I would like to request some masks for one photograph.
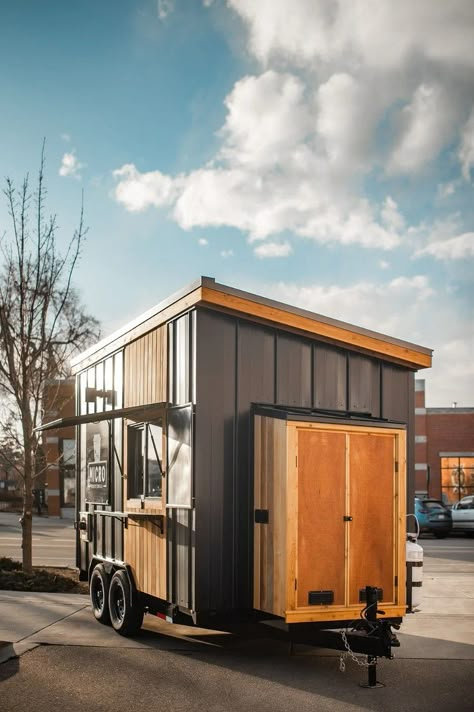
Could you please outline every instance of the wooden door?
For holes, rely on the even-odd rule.
[[[348,514],[352,520],[347,523],[349,554],[348,559],[349,569],[348,574],[349,604],[358,604],[360,599],[359,591],[369,585],[383,589],[383,601],[394,602],[395,542],[394,502],[395,490],[395,436],[391,434],[376,433],[372,432],[352,433],[348,436],[349,458],[348,456],[349,479]]]
[[[400,603],[400,589],[395,588],[396,577],[403,579],[401,553],[404,522],[404,496],[405,460],[402,456],[405,440],[403,432],[385,428],[309,424],[296,426],[297,440],[297,463],[296,467],[297,505],[293,520],[296,532],[295,601],[288,600],[288,609],[319,608],[311,603],[310,592],[332,591],[334,596],[332,606],[350,608],[356,616],[361,604],[360,591],[368,585],[382,588],[384,603]]]
[[[313,430],[298,430],[298,506],[297,529],[297,607],[309,606],[309,592],[331,590],[334,595],[334,604],[345,605],[345,525],[344,520],[346,492],[346,435],[342,432],[333,432]]]

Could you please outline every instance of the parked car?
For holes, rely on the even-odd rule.
[[[474,533],[474,495],[470,495],[464,497],[457,503],[452,506],[451,512],[453,529],[457,531],[464,531]]]
[[[452,522],[451,513],[447,507],[440,500],[432,499],[425,499],[415,498],[415,507],[414,512],[419,524],[420,529],[420,533],[426,532],[431,533],[437,538],[443,538],[447,536],[452,529]]]

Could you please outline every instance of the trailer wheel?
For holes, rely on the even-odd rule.
[[[110,617],[113,628],[120,634],[124,636],[128,636],[138,632],[142,625],[144,613],[143,607],[135,600],[132,605],[132,599],[129,580],[124,570],[118,570],[114,574],[110,583],[109,592],[109,605]]]
[[[109,597],[109,578],[103,565],[99,563],[94,568],[92,572],[89,586],[91,603],[94,616],[100,622],[104,624],[110,624]]]

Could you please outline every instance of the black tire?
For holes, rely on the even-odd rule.
[[[109,608],[111,624],[118,633],[124,636],[129,636],[137,633],[140,629],[143,622],[144,610],[134,595],[133,605],[132,600],[129,578],[124,570],[118,570],[114,574],[110,583],[109,592]]]
[[[434,532],[434,534],[435,538],[440,539],[446,538],[447,537],[447,533],[443,532]]]
[[[110,625],[109,596],[109,590],[110,578],[107,574],[103,564],[97,564],[92,571],[89,587],[91,603],[94,616],[100,622],[106,625]]]

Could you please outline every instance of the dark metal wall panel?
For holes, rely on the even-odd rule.
[[[188,509],[179,509],[176,511],[175,524],[175,529],[176,585],[176,593],[174,602],[183,607],[189,609],[193,609],[193,595],[194,587],[192,583],[193,578],[192,563],[193,558],[190,554],[190,534],[192,531],[192,522],[193,512]]]
[[[414,401],[414,373],[394,365],[383,363],[382,368],[382,417],[408,424],[407,425],[407,512],[413,512],[414,502]]]
[[[310,342],[299,337],[277,331],[276,356],[276,404],[312,407],[312,370],[311,366],[312,356]]]
[[[232,608],[233,596],[234,554],[234,524],[235,459],[236,363],[236,319],[215,312],[200,310],[197,315],[196,366],[195,472],[196,522],[196,609]]]
[[[234,600],[237,607],[251,607],[252,591],[253,538],[251,537],[253,517],[253,480],[252,476],[253,466],[253,453],[251,456],[251,423],[250,404],[254,402],[275,403],[275,336],[273,331],[260,325],[240,321],[238,325],[237,338],[237,401],[236,405],[237,429],[236,469],[237,475],[235,479],[235,529],[234,534],[235,552]]]
[[[349,353],[348,358],[348,384],[349,400],[348,407],[350,411],[369,413],[373,417],[380,417],[381,406],[380,399],[380,363],[374,359],[359,354]]]
[[[407,422],[408,409],[410,372],[389,364],[382,364],[382,409],[381,416],[390,420],[395,420],[401,422]]]
[[[313,346],[313,407],[324,409],[347,410],[347,352],[322,344],[318,344]]]

